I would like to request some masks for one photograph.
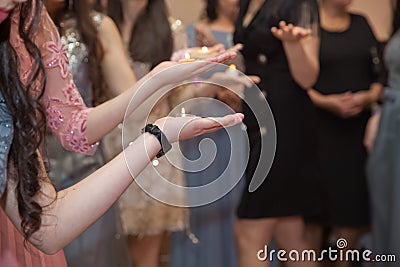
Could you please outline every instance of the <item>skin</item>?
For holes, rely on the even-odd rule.
[[[215,30],[223,32],[227,32],[234,33],[234,24],[238,14],[239,8],[239,0],[219,0],[217,10],[217,17],[214,21],[210,22],[206,20],[200,21],[196,24],[196,39],[195,41],[197,46],[211,46],[217,44],[218,42],[214,35],[213,36],[212,30]]]
[[[270,241],[274,237],[279,247],[287,249],[295,249],[299,251],[307,249],[308,245],[303,235],[305,227],[301,216],[290,216],[290,217],[251,219],[241,219],[236,222],[235,229],[239,254],[239,267],[246,267],[269,266],[269,262],[263,262],[258,260],[254,255]],[[306,90],[316,82],[319,71],[319,37],[312,34],[311,30],[281,21],[278,25],[270,29],[273,35],[282,42],[289,66],[290,72],[295,82],[301,87]],[[247,27],[263,4],[265,0],[251,0],[249,4],[248,12],[245,16],[243,22],[243,26]],[[288,266],[311,267],[316,265],[312,262],[294,262],[289,261],[284,264]]]
[[[372,83],[368,90],[355,92],[349,91],[339,94],[324,95],[313,89],[308,90],[308,94],[315,105],[332,113],[342,118],[346,119],[354,117],[360,114],[364,109],[369,108],[378,100],[383,88],[382,84],[376,83]],[[350,27],[351,20],[348,11],[348,7],[352,1],[350,0],[320,0],[320,13],[321,25],[324,29],[335,32],[340,32]],[[351,227],[333,226],[332,231],[335,236],[345,238],[348,243],[346,249],[356,249],[360,236],[367,230],[359,227]],[[368,149],[371,147],[377,130],[376,124],[380,116],[373,116],[367,126],[367,130],[364,141]],[[322,228],[317,226],[313,226],[307,229],[309,237],[317,232],[322,232]],[[336,262],[333,266],[342,267],[346,267],[351,266],[351,262]],[[316,240],[316,244],[320,243],[320,240]]]
[[[140,172],[158,152],[161,147],[157,139],[149,133],[145,133],[132,143],[126,150],[104,166],[82,181],[69,188],[56,193],[48,178],[41,185],[40,192],[35,196],[35,200],[43,207],[42,223],[40,228],[28,241],[46,253],[51,254],[56,253],[98,219],[119,197]],[[125,111],[132,96],[135,95],[135,99],[131,102],[129,111],[133,112],[143,101],[160,88],[171,85],[209,70],[214,66],[210,62],[224,62],[236,56],[235,52],[226,52],[206,61],[187,63],[165,62],[160,64],[151,72],[117,97],[93,109],[88,116],[87,125],[87,136],[92,144],[123,120]],[[243,114],[235,114],[219,118],[187,118],[183,117],[175,118],[162,118],[155,122],[165,134],[167,138],[171,143],[181,139],[186,139],[224,127],[228,127],[241,122],[243,118]],[[5,192],[0,199],[0,205],[18,230],[21,231],[20,225],[21,221],[18,211],[15,191],[16,183],[9,178]],[[1,1],[1,7],[13,7],[21,1]],[[81,214],[80,220],[76,220],[76,213]],[[129,171],[126,162],[129,162]],[[46,172],[42,175],[47,177]]]
[[[1,0],[0,3],[0,23],[5,20],[8,16],[11,10],[19,3],[23,3],[27,1],[28,0],[12,0],[14,1],[8,0]]]
[[[350,118],[356,116],[366,108],[367,108],[377,101],[382,91],[382,85],[378,83],[371,83],[369,90],[356,92],[354,93],[350,91],[340,94],[324,95],[311,88],[308,92],[314,104],[337,115],[342,118]],[[350,16],[347,10],[352,1],[350,0],[324,0],[320,2],[321,24],[323,28],[334,31],[341,31],[350,26]]]

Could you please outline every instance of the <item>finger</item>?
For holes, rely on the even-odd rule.
[[[241,113],[234,113],[236,114],[232,114],[222,117],[215,117],[217,118],[212,117],[206,118],[208,121],[210,129],[217,127],[229,127],[235,125],[243,121],[244,115]]]
[[[271,30],[272,33],[276,38],[281,39],[282,39],[283,31],[280,29],[275,28],[277,27],[272,27]]]
[[[312,34],[312,30],[311,29],[307,29],[301,28],[301,32],[303,36],[310,36]]]
[[[225,46],[221,43],[219,43],[209,48],[209,52],[211,53],[216,52],[220,52],[225,51]]]
[[[353,96],[352,93],[345,93],[341,95],[339,95],[340,101],[347,101],[345,102],[351,101],[353,100]]]
[[[252,87],[253,86],[253,82],[249,77],[245,76],[244,76],[242,80],[242,83],[248,88]]]
[[[238,77],[231,77],[236,79],[235,80],[241,84],[242,84],[247,87],[251,87],[253,85],[253,81],[247,76],[243,75]]]
[[[211,58],[206,61],[210,62],[214,62],[221,63],[232,60],[233,59],[237,56],[237,53],[233,51],[227,51],[215,57]]]
[[[243,44],[239,43],[240,44],[237,44],[234,46],[228,49],[227,51],[232,51],[236,52],[242,50],[243,48]]]
[[[240,113],[231,114],[223,117],[213,117],[201,118],[197,117],[189,119],[185,124],[184,128],[190,129],[191,132],[190,137],[197,136],[205,133],[209,133],[225,127],[229,127],[237,124],[243,121],[244,115]],[[181,135],[179,139],[185,139],[186,137]]]
[[[296,33],[296,36],[300,38],[305,38],[311,35],[311,30],[305,29],[303,29],[299,28]]]
[[[260,83],[261,79],[259,76],[254,75],[250,75],[248,76],[251,81],[257,84]]]
[[[287,25],[285,21],[280,21],[279,24],[279,26],[281,29],[286,27],[286,25]]]

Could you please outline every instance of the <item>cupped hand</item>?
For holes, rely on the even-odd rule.
[[[252,76],[250,77],[243,74],[237,71],[235,72],[231,71],[235,75],[231,75],[226,72],[217,72],[212,75],[209,81],[218,85],[220,85],[225,87],[232,88],[235,92],[234,88],[242,88],[238,91],[242,91],[244,86],[250,88],[253,84],[253,80],[254,78],[257,82],[257,76]]]
[[[292,24],[288,24],[284,21],[281,21],[278,26],[279,27],[272,27],[271,30],[272,33],[275,37],[284,42],[293,42],[298,41],[311,35],[311,29],[307,29],[302,27],[296,26]]]
[[[153,69],[146,77],[149,79],[153,79],[157,81],[159,87],[177,83],[184,81],[197,76],[210,70],[216,67],[219,64],[212,64],[215,63],[222,63],[231,60],[236,57],[237,53],[231,51],[227,51],[213,57],[202,60],[198,60],[191,62],[186,62],[182,63],[171,61],[162,62]]]
[[[236,113],[221,117],[211,117],[203,118],[195,116],[183,117],[165,117],[157,120],[155,123],[164,133],[169,141],[172,143],[181,140],[189,139],[202,134],[213,132],[219,129],[228,127],[233,126],[243,121],[244,115],[240,113]]]
[[[241,112],[242,110],[242,101],[243,97],[239,97],[239,95],[231,90],[226,88],[222,88],[220,87],[217,91],[215,96],[217,100],[221,101],[227,105],[236,112]]]

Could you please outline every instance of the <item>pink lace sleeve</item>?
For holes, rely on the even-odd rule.
[[[46,108],[47,120],[48,125],[52,132],[59,140],[64,148],[77,152],[88,154],[94,154],[97,144],[89,144],[86,135],[86,125],[87,117],[91,109],[86,107],[73,81],[71,72],[69,70],[69,62],[63,46],[61,42],[59,34],[54,24],[50,18],[45,8],[42,13],[42,19],[34,41],[41,51],[46,70],[46,86],[43,98],[43,103]],[[19,55],[21,63],[21,76],[24,83],[30,74],[30,62],[26,62],[26,57]],[[18,40],[18,35],[14,45],[19,46]],[[16,49],[19,54],[22,49]]]

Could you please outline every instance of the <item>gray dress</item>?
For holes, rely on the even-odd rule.
[[[395,254],[397,261],[400,257],[400,161],[400,59],[400,30],[393,37],[387,45],[385,59],[389,73],[388,81],[389,87],[385,90],[386,100],[381,115],[379,128],[374,147],[368,160],[367,171],[369,185],[371,193],[371,200],[373,233],[374,247],[373,252],[377,254]],[[395,262],[375,262],[375,267],[383,266],[387,267],[399,265]]]
[[[64,250],[67,261],[69,267],[126,267],[131,265],[127,242],[122,233],[118,206],[114,205],[94,224],[68,245]],[[48,155],[50,166],[49,176],[58,190],[71,186],[80,181],[101,167],[105,162],[103,154],[103,150],[100,145],[93,156],[88,156],[68,151],[63,148],[53,135],[49,134],[46,139]],[[88,107],[92,107],[93,97],[93,92],[88,72],[88,49],[82,41],[80,33],[76,28],[75,20],[71,19],[62,24],[60,32],[62,42],[65,46],[71,69],[75,83],[85,103]],[[93,20],[99,27],[103,20],[103,15],[97,13],[93,13]],[[76,218],[79,219],[79,213]]]
[[[188,266],[195,267],[205,266],[210,267],[222,267],[226,266],[233,267],[237,266],[237,257],[234,233],[235,214],[244,185],[244,179],[241,179],[231,191],[218,200],[206,205],[190,208],[190,231],[197,238],[189,238],[185,233],[179,232],[172,235],[171,242],[170,267],[184,267]],[[231,128],[229,133],[222,129],[213,133],[207,134],[181,142],[182,152],[185,157],[191,160],[199,159],[201,143],[207,139],[212,140],[216,146],[216,154],[214,162],[203,170],[195,172],[185,172],[187,186],[192,188],[212,183],[219,178],[226,182],[212,188],[217,191],[221,191],[226,187],[231,187],[232,183],[245,167],[245,133],[239,125]],[[188,106],[189,113],[201,116],[223,116],[233,112],[226,105],[216,105],[213,101],[196,99],[192,106]],[[232,34],[223,32],[212,31],[218,41],[228,47],[232,47]],[[194,44],[195,29],[193,25],[186,28],[190,44]],[[243,158],[239,157],[233,164],[229,165],[232,150],[231,146],[235,146],[238,155],[243,155]],[[189,205],[197,201],[199,196],[193,193],[188,195]],[[203,151],[213,151],[212,144],[204,142]],[[215,71],[224,71],[224,68],[217,67]],[[212,156],[201,156],[206,160]],[[234,145],[232,140],[238,141]]]

